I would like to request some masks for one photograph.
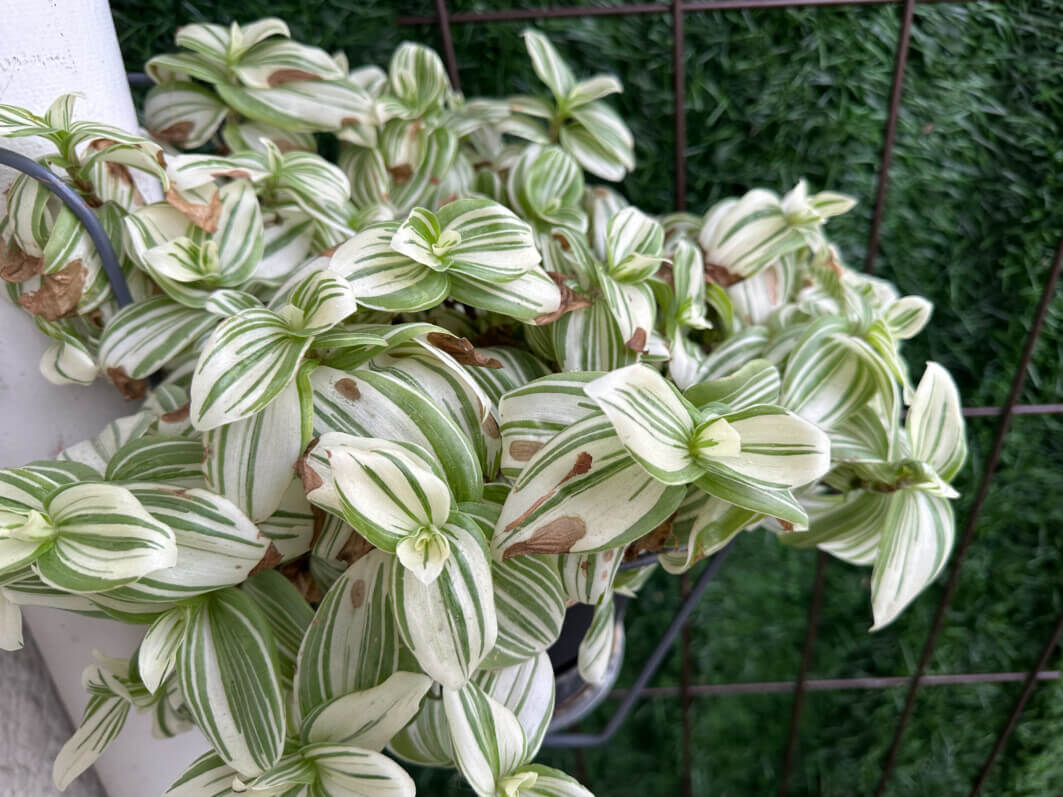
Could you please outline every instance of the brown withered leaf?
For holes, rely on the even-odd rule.
[[[338,554],[338,558],[350,565],[357,561],[376,548],[357,532],[352,531],[352,534]]]
[[[274,569],[281,561],[283,557],[279,551],[271,541],[263,557],[248,574],[249,578],[265,570]]]
[[[322,486],[323,482],[322,478],[309,466],[307,461],[311,452],[317,445],[319,438],[314,438],[308,445],[303,455],[297,460],[295,469],[301,480],[304,492],[308,493]]]
[[[388,167],[387,170],[396,184],[400,185],[404,185],[411,179],[413,172],[412,166],[406,162],[392,167]]]
[[[187,140],[194,128],[194,123],[189,120],[184,120],[175,123],[165,128],[150,131],[153,138],[163,141],[175,144],[181,144]]]
[[[673,526],[677,513],[673,513],[670,517],[645,535],[631,543],[625,550],[624,561],[630,561],[637,558],[641,554],[651,552],[658,552],[667,548],[676,548],[676,540],[674,535]]]
[[[706,282],[719,284],[723,287],[728,287],[743,281],[744,277],[734,274],[723,267],[718,265],[706,262],[705,267],[705,276]]]
[[[60,271],[42,276],[40,288],[35,291],[23,294],[17,298],[18,304],[31,313],[50,321],[55,321],[74,312],[83,292],[87,271],[79,258],[71,261]]]
[[[625,343],[628,348],[639,353],[646,353],[647,333],[645,329],[638,327],[634,333]]]
[[[190,403],[187,403],[182,406],[172,411],[165,413],[160,416],[161,420],[168,423],[176,423],[186,420],[190,414]]]
[[[221,212],[221,204],[220,193],[215,191],[209,203],[205,204],[189,202],[172,186],[165,193],[166,201],[183,214],[194,224],[208,233],[216,232]]]
[[[497,369],[502,367],[502,363],[495,358],[485,356],[477,351],[471,342],[467,338],[436,332],[427,334],[427,340],[429,344],[449,354],[461,364],[469,366],[476,366]]]
[[[307,80],[320,80],[319,76],[307,71],[291,68],[286,69],[279,69],[270,74],[267,79],[268,85],[272,88],[291,82]]]
[[[540,325],[550,323],[575,310],[591,306],[590,300],[570,288],[567,284],[567,276],[554,272],[547,272],[558,287],[561,294],[561,301],[559,307],[556,311],[538,316],[533,320],[533,324]]]
[[[309,572],[309,558],[302,557],[277,568],[278,572],[285,577],[308,602],[312,604],[318,603],[323,599],[323,594],[320,588]]]
[[[124,369],[120,367],[112,367],[107,369],[107,375],[115,386],[125,399],[130,400],[139,400],[145,396],[147,388],[147,381],[143,379],[134,379],[128,376]]]
[[[0,278],[7,282],[16,283],[22,282],[40,273],[43,263],[43,258],[29,255],[22,250],[16,243],[12,241],[6,246],[0,245]]]

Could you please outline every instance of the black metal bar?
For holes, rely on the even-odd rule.
[[[127,73],[127,81],[132,88],[149,88],[155,85],[155,83],[146,73],[140,72]]]
[[[793,691],[795,683],[791,681],[743,682],[691,685],[688,693],[693,697],[737,696],[755,694],[785,694]],[[811,679],[806,681],[805,688],[807,692],[824,692],[854,690],[873,690],[900,687],[910,684],[910,676],[886,676],[831,679]],[[1028,672],[995,672],[989,673],[945,674],[924,676],[922,683],[926,686],[958,686],[1022,682],[1030,676]],[[674,687],[650,687],[642,689],[639,699],[674,698],[680,694],[680,688]],[[1063,674],[1058,670],[1043,670],[1036,673],[1036,682],[1058,680]],[[613,699],[625,699],[632,690],[622,688],[612,690],[609,697]]]
[[[938,606],[899,718],[876,791],[876,795],[883,795],[896,760],[903,735],[913,710],[916,697],[944,622],[944,616],[956,590],[959,574],[974,536],[977,521],[988,495],[989,487],[1002,452],[1004,440],[1025,381],[1028,368],[1063,266],[1063,238],[1061,238],[1043,288],[1032,327],[1029,333],[1007,398],[1002,408],[1001,419],[961,538],[961,542],[955,553],[944,593]]]
[[[682,625],[680,644],[681,667],[680,678],[681,740],[681,753],[682,763],[680,783],[680,797],[693,797],[692,778],[692,767],[693,761],[692,744],[691,696],[688,689],[691,685],[692,667],[690,655],[691,643],[691,632],[689,620]],[[681,597],[685,599],[689,593],[689,570],[680,576],[679,583]]]
[[[800,720],[809,672],[816,639],[819,619],[823,601],[825,574],[828,556],[824,551],[818,551],[807,625],[799,671],[794,688],[794,695],[786,749],[779,789],[779,797],[786,797],[793,765],[795,763],[799,734]]]
[[[460,81],[450,25],[450,19],[445,0],[436,0],[437,18],[441,33],[446,64],[448,72],[453,88],[457,91],[461,90]]]
[[[895,65],[893,75],[879,171],[865,266],[865,272],[873,274],[875,269],[875,261],[878,252],[881,224],[884,213],[889,174],[901,102],[906,65],[908,57],[911,32],[914,15],[915,0],[905,0],[903,10],[897,45]]]
[[[74,190],[48,168],[29,157],[5,148],[0,147],[0,165],[8,166],[31,177],[58,197],[72,212],[81,223],[95,246],[117,302],[120,307],[130,304],[132,300],[125,278],[112,245],[99,221],[85,202]]]
[[[1036,662],[1027,675],[1020,695],[999,734],[970,792],[970,797],[977,797],[983,787],[996,760],[1004,749],[1021,715],[1039,680],[1039,675],[1056,649],[1063,634],[1063,612],[1057,620],[1051,636],[1043,648]]]
[[[672,9],[672,3],[635,3],[612,6],[574,6],[533,9],[517,8],[478,12],[460,12],[449,15],[449,23],[456,24],[487,22],[508,22],[577,17],[622,16],[669,13]],[[696,0],[680,4],[683,12],[754,10],[766,8],[793,8],[864,5],[898,5],[906,0]],[[439,15],[405,15],[397,17],[397,25],[432,25],[439,21]],[[917,0],[922,5],[963,5],[977,0]]]
[[[1032,404],[1030,405],[1015,405],[1012,409],[1012,415],[1040,415],[1063,414],[1063,404]],[[965,417],[987,417],[998,416],[1003,413],[1004,407],[967,407],[962,410]]]
[[[597,733],[563,733],[547,735],[543,743],[550,746],[588,747],[604,744],[613,737],[632,710],[640,696],[656,673],[679,633],[708,587],[717,574],[734,544],[730,543],[712,558],[699,576],[692,590],[683,601],[657,645],[644,664],[632,687],[625,695],[620,705],[603,730]]]
[[[683,6],[680,0],[672,0],[673,22],[673,80],[674,102],[675,158],[675,209],[680,212],[686,209],[687,164],[686,159],[687,139],[685,101],[685,68],[684,47],[685,43],[683,13]]]

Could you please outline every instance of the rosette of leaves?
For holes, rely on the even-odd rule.
[[[760,189],[720,203],[705,215],[648,216],[612,189],[587,186],[585,173],[617,180],[632,166],[629,134],[600,99],[620,88],[611,77],[577,82],[544,37],[525,35],[534,64],[553,100],[466,100],[454,93],[436,53],[404,43],[384,71],[289,41],[283,22],[266,20],[246,26],[191,25],[177,34],[183,53],[153,59],[149,125],[189,148],[221,136],[225,151],[163,156],[159,145],[69,117],[69,98],[42,115],[0,106],[0,133],[49,137],[58,153],[44,159],[92,204],[122,258],[135,301],[119,312],[102,289],[79,286],[57,318],[37,323],[58,341],[45,375],[88,382],[102,368],[118,385],[146,396],[139,409],[51,460],[0,471],[0,645],[21,646],[21,605],[41,605],[138,624],[143,641],[126,661],[101,657],[85,671],[89,705],[54,769],[60,788],[91,764],[120,731],[130,711],[150,712],[160,736],[198,727],[213,747],[172,784],[171,795],[406,795],[415,787],[399,762],[456,768],[478,796],[537,797],[590,794],[566,774],[533,763],[554,709],[554,678],[548,654],[572,602],[593,606],[593,619],[577,653],[580,676],[600,684],[613,654],[616,594],[635,595],[652,570],[620,572],[623,559],[654,552],[663,571],[681,574],[743,532],[760,528],[792,546],[817,546],[850,563],[870,567],[875,629],[893,621],[939,573],[954,540],[951,486],[966,454],[959,397],[945,370],[931,362],[914,386],[901,347],[930,320],[930,303],[846,268],[827,237],[826,219],[848,209],[852,199],[799,186],[783,196]],[[0,224],[4,273],[20,301],[90,252],[82,231],[34,183],[19,180]],[[341,142],[338,166],[315,154],[312,132],[331,131]],[[125,178],[140,170],[163,199],[144,203]]]

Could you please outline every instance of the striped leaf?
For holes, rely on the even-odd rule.
[[[754,359],[763,357],[769,341],[768,328],[761,326],[754,326],[738,332],[717,347],[704,361],[698,371],[698,381],[713,380],[733,375],[736,371]]]
[[[187,598],[242,582],[266,554],[268,541],[237,507],[224,498],[202,489],[184,489],[163,483],[134,483],[126,486],[152,518],[172,529],[176,543],[176,562],[170,567],[152,572],[132,584],[120,587],[98,597],[135,603],[153,612]]]
[[[441,696],[435,692],[438,687],[434,687],[429,693],[416,717],[403,729],[393,737],[388,750],[405,761],[428,767],[454,767],[454,753]]]
[[[658,561],[664,570],[673,574],[684,573],[700,560],[717,552],[740,532],[758,522],[762,516],[753,511],[735,506],[700,491],[695,490],[690,492],[680,506],[672,526],[676,549],[685,547],[685,551],[677,550],[673,551],[663,550],[658,554]],[[784,541],[807,535],[789,535],[782,537]]]
[[[557,557],[557,564],[565,596],[567,601],[595,605],[599,603],[603,595],[611,591],[623,559],[623,546],[594,553],[564,554]]]
[[[300,713],[305,717],[316,707],[353,692],[369,689],[382,683],[398,669],[399,642],[395,619],[391,604],[391,575],[392,557],[383,552],[374,550],[356,561],[329,589],[317,610],[300,648],[295,677],[295,700]]]
[[[129,490],[115,485],[84,483],[61,487],[48,498],[46,508],[48,521],[54,530],[54,543],[36,559],[35,566],[41,577],[50,584],[73,592],[92,593],[114,588],[175,564],[177,560],[177,547],[173,529],[152,517]]]
[[[439,530],[449,542],[449,554],[438,577],[428,584],[422,582],[395,558],[392,566],[393,594],[395,602],[395,614],[403,641],[424,671],[436,681],[451,689],[461,689],[493,647],[497,638],[497,622],[492,590],[491,573],[486,542],[475,521],[455,512],[450,521]]]
[[[123,728],[130,709],[130,702],[122,695],[112,694],[92,694],[84,711],[78,728],[70,739],[63,746],[56,757],[53,767],[53,781],[57,789],[64,790],[83,772],[96,761]]]
[[[175,82],[151,88],[145,99],[143,108],[145,125],[155,139],[168,142],[183,148],[198,148],[207,142],[225,119],[228,109],[209,89],[193,82]]]
[[[698,329],[710,328],[713,324],[705,317],[706,307],[706,289],[704,263],[701,253],[695,244],[686,239],[682,239],[677,244],[673,256],[672,271],[674,286],[674,304],[673,315],[678,324]]]
[[[592,793],[574,778],[559,770],[540,765],[533,764],[521,768],[515,775],[521,782],[519,793],[520,797],[593,797]]]
[[[727,414],[723,418],[740,439],[740,451],[734,456],[719,456],[712,447],[703,454],[699,451],[699,462],[719,463],[754,482],[774,488],[789,488],[809,483],[823,476],[831,467],[829,438],[822,430],[798,416],[780,407],[771,405],[757,405],[741,411]]]
[[[459,689],[443,688],[443,704],[450,732],[456,765],[470,786],[481,797],[495,797],[503,780],[526,761],[527,753],[527,742],[524,731],[514,712],[487,694],[476,683],[469,683]]]
[[[262,411],[250,417],[211,429],[204,434],[203,443],[205,458],[201,457],[203,472],[210,489],[226,497],[247,514],[254,523],[264,521],[277,511],[293,478],[293,467],[302,450],[300,402],[297,387],[294,381],[283,388],[275,400]]]
[[[804,531],[808,526],[808,517],[804,510],[788,489],[753,480],[747,475],[731,469],[721,462],[705,465],[705,472],[694,484],[709,495],[747,510],[779,519],[788,530]]]
[[[526,758],[530,759],[538,752],[553,716],[555,693],[555,683],[553,667],[549,657],[544,651],[519,664],[496,670],[482,670],[473,676],[473,682],[483,690],[485,694],[512,711],[524,731],[526,740]]]
[[[494,557],[499,560],[527,553],[554,553],[595,551],[618,546],[644,535],[664,521],[678,505],[685,490],[661,483],[650,475],[629,455],[608,419],[600,417],[588,417],[555,436],[535,454],[521,473],[504,505],[492,542]]]
[[[496,202],[479,199],[461,199],[444,205],[437,214],[422,208],[415,209],[396,231],[391,243],[394,250],[436,271],[451,271],[478,281],[506,281],[515,279],[535,267],[542,260],[535,246],[531,228],[511,211]]]
[[[769,361],[758,359],[748,363],[728,377],[698,383],[686,389],[683,394],[687,400],[702,409],[711,404],[723,404],[734,410],[743,410],[756,405],[778,403],[782,381],[778,371]]]
[[[394,52],[389,63],[388,76],[389,86],[394,97],[402,104],[405,118],[420,118],[440,103],[450,88],[450,82],[441,59],[436,52],[422,45],[404,41]]]
[[[928,362],[906,419],[906,426],[911,444],[912,456],[931,465],[945,481],[951,481],[963,466],[967,453],[965,429],[959,395],[954,382],[946,370],[936,363]]]
[[[809,515],[809,529],[806,533],[780,535],[780,542],[799,548],[817,547],[850,564],[861,566],[871,566],[877,557],[881,538],[885,531],[890,502],[889,494],[858,490],[843,494],[824,494],[802,497],[802,503]]]
[[[580,676],[586,683],[597,685],[605,681],[608,668],[616,642],[615,603],[610,593],[601,598],[595,608],[591,624],[579,646],[577,663]]]
[[[186,768],[165,793],[165,797],[219,797],[230,797],[236,794],[231,788],[237,773],[216,752],[212,751],[202,755]]]
[[[479,458],[474,445],[445,411],[424,391],[391,374],[366,370],[346,372],[320,366],[310,377],[314,404],[314,433],[323,436],[330,432],[341,432],[358,437],[375,437],[419,446],[430,454],[430,462],[439,464],[445,481],[458,501],[474,500],[481,495],[484,480]]]
[[[106,480],[114,482],[155,481],[167,482],[173,487],[198,487],[203,485],[201,466],[204,454],[202,442],[184,438],[149,435],[129,441],[115,452],[108,464],[105,474]]]
[[[310,787],[309,797],[330,797],[334,795],[349,795],[353,797],[414,797],[416,791],[414,782],[401,766],[382,754],[344,745],[322,744],[313,744],[302,747],[300,754],[316,768],[317,782]]]
[[[606,232],[607,240],[606,254],[609,275],[619,282],[640,282],[653,274],[664,259],[662,252],[664,237],[663,229],[659,222],[648,217],[636,208],[629,206],[621,210],[610,219]]]
[[[805,239],[799,230],[791,226],[778,196],[770,191],[755,189],[739,199],[727,199],[716,204],[706,214],[698,239],[705,254],[706,263],[723,269],[737,277],[750,277],[772,261],[805,245]]]
[[[450,293],[454,300],[469,306],[501,314],[525,323],[541,323],[559,309],[561,300],[560,292],[555,282],[541,269],[533,268],[513,279],[503,282],[490,279],[479,279],[463,275],[452,274]]]
[[[392,249],[390,244],[399,226],[398,222],[384,222],[368,226],[338,248],[329,260],[329,268],[347,278],[360,303],[369,308],[392,312],[413,312],[428,309],[441,303],[449,293],[449,280],[446,276]]]
[[[595,302],[589,307],[570,312],[548,325],[550,353],[545,356],[557,361],[563,371],[610,371],[627,366],[638,361],[638,356],[621,335],[611,308],[604,302]],[[525,332],[531,339],[531,333]]]
[[[292,582],[275,570],[264,570],[252,576],[240,587],[260,609],[273,635],[277,649],[282,685],[286,691],[291,689],[300,646],[314,616],[314,610]]]
[[[556,101],[560,103],[566,99],[576,84],[575,78],[568,66],[546,36],[533,30],[525,30],[522,34],[526,48],[531,58],[533,68],[537,76],[552,92]]]
[[[262,535],[267,537],[281,557],[281,562],[287,562],[306,554],[310,549],[316,532],[313,508],[306,498],[301,480],[297,476],[292,478],[282,496],[280,505],[274,513],[257,524]]]
[[[933,581],[943,568],[953,545],[955,534],[955,524],[951,504],[943,498],[918,489],[904,489],[891,494],[883,532],[871,575],[871,598],[874,621],[873,630],[879,630],[890,623]]]
[[[153,373],[201,339],[218,322],[216,317],[201,310],[184,306],[165,296],[153,296],[126,306],[109,320],[100,339],[99,358],[100,366],[106,372],[119,368],[131,379],[142,379]]]
[[[599,274],[598,282],[602,297],[615,321],[618,334],[628,348],[641,353],[646,350],[646,338],[654,329],[657,310],[657,306],[651,287],[645,284],[634,284],[618,281],[608,274]]]
[[[693,449],[696,420],[689,405],[671,384],[655,371],[643,365],[634,365],[607,374],[586,385],[586,394],[598,404],[615,429],[617,435],[631,456],[655,478],[667,484],[686,484],[702,472],[695,460]]]
[[[903,340],[914,337],[925,328],[933,311],[933,305],[927,300],[922,297],[914,296],[905,296],[890,305],[886,312],[885,321],[892,335],[898,339]]]
[[[275,641],[263,614],[246,594],[230,588],[207,595],[191,612],[183,640],[178,652],[176,669],[187,705],[197,725],[224,761],[242,774],[255,775],[275,764],[282,755],[285,736],[285,713]]]
[[[493,591],[498,621],[498,638],[495,646],[484,663],[484,667],[495,668],[517,665],[534,657],[554,643],[559,636],[565,612],[565,595],[554,557],[520,556],[500,562],[492,562]]]
[[[95,381],[98,374],[97,363],[88,346],[72,334],[60,334],[58,340],[47,348],[42,354],[39,366],[40,373],[50,382],[56,385],[75,384],[88,385]]]
[[[622,83],[615,76],[603,75],[598,75],[587,79],[579,81],[571,90],[564,104],[567,109],[577,108],[616,93],[623,93]]]
[[[232,70],[243,85],[254,88],[265,89],[288,82],[292,78],[303,79],[340,80],[346,75],[325,51],[286,39],[272,38],[253,45],[240,58]]]
[[[557,147],[541,148],[531,145],[508,174],[507,185],[509,204],[528,220],[548,227],[565,226],[581,231],[585,230],[587,222],[586,215],[580,207],[584,186],[583,172],[573,158],[563,150]]]
[[[302,356],[311,343],[310,339],[294,337],[283,320],[275,314],[265,309],[250,309],[224,321],[214,331],[199,358],[191,385],[191,415],[194,426],[202,432],[246,418],[265,409],[293,379]]]
[[[138,649],[137,660],[137,671],[146,688],[153,693],[157,691],[162,683],[174,671],[178,649],[184,637],[188,616],[187,611],[182,607],[176,607],[158,616],[146,633]]]
[[[600,102],[594,102],[572,110],[571,120],[561,128],[559,139],[561,146],[574,156],[585,171],[603,179],[615,182],[620,180],[635,167],[634,140],[630,131],[619,115],[608,106]]]
[[[432,685],[432,680],[423,674],[398,671],[378,686],[348,694],[316,708],[304,719],[300,736],[303,743],[327,743],[348,745],[372,751],[381,751],[400,730],[417,714],[422,700]]]
[[[353,121],[361,122],[371,118],[374,100],[367,92],[348,81],[295,80],[270,88],[248,88],[216,82],[214,88],[224,103],[243,117],[292,132],[337,131]]]

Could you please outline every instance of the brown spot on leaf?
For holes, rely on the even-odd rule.
[[[535,453],[544,445],[541,441],[521,440],[516,440],[511,442],[509,449],[510,458],[522,462],[530,460]]]
[[[323,479],[309,465],[308,460],[311,453],[318,443],[319,438],[315,438],[308,445],[303,455],[297,460],[295,469],[300,477],[304,490],[307,494],[312,491],[321,487],[324,483]]]
[[[602,553],[602,559],[605,563],[609,563],[615,555],[615,550],[608,550]]]
[[[350,598],[353,609],[358,609],[364,604],[366,595],[366,585],[364,579],[358,579],[352,583],[350,591]]]
[[[775,305],[780,302],[779,293],[779,284],[777,271],[773,268],[768,268],[763,273],[763,277],[770,302]]]
[[[406,163],[386,168],[396,184],[403,185],[407,183],[412,176],[413,172],[412,166]]]
[[[338,392],[346,398],[352,401],[360,400],[361,396],[360,391],[354,379],[346,377],[339,380],[335,383],[335,387]]]
[[[575,310],[591,306],[591,301],[568,286],[567,282],[568,278],[564,275],[556,272],[547,272],[559,289],[561,296],[560,304],[557,310],[536,317],[532,322],[537,326],[555,321],[564,315]]]
[[[73,313],[82,295],[87,273],[80,259],[74,259],[58,272],[44,275],[41,279],[41,286],[35,291],[23,294],[17,298],[18,304],[31,313],[50,321],[56,321],[63,317]]]
[[[575,516],[563,516],[548,523],[536,530],[533,535],[526,540],[510,547],[504,554],[504,559],[527,554],[548,554],[568,552],[586,533],[586,525],[582,518]]]
[[[186,420],[190,414],[190,403],[187,403],[182,406],[170,412],[165,413],[160,416],[160,419],[168,423],[176,423]]]
[[[279,551],[271,541],[262,558],[254,567],[248,575],[249,578],[265,570],[274,569],[281,561],[283,557]]]
[[[557,233],[553,233],[552,238],[557,241],[563,251],[569,251],[571,248],[571,244],[567,236]]]
[[[291,82],[306,80],[320,80],[319,76],[305,70],[293,69],[290,68],[277,70],[270,74],[267,79],[268,85],[272,88]]]
[[[208,233],[216,233],[221,211],[221,204],[220,193],[216,191],[209,202],[205,204],[189,202],[172,186],[165,193],[166,201],[188,218],[194,224]]]
[[[563,479],[559,482],[559,486],[564,483],[577,476],[582,475],[588,472],[592,466],[593,460],[592,456],[586,452],[580,452],[577,457],[575,465]]]
[[[647,333],[644,328],[638,327],[629,339],[624,343],[629,349],[641,353],[646,353]]]
[[[118,390],[126,400],[139,400],[145,396],[147,388],[147,381],[143,379],[134,379],[128,376],[124,369],[120,367],[111,367],[107,369],[107,375]]]
[[[331,257],[335,252],[339,248],[340,244],[336,244],[325,249],[320,252],[320,256],[325,257]]]
[[[585,573],[589,572],[590,564],[589,560],[585,560],[580,563],[580,569]]]
[[[309,603],[318,603],[323,598],[323,594],[318,584],[312,577],[309,571],[309,557],[302,557],[278,567],[278,572],[284,576]]]
[[[150,131],[153,138],[163,141],[175,144],[181,144],[185,142],[194,129],[194,123],[189,120],[182,120],[164,128]]]
[[[673,513],[669,518],[642,537],[634,541],[625,549],[624,560],[629,561],[636,559],[641,553],[656,552],[669,548],[676,548],[677,542],[673,530],[673,526],[677,513]]]
[[[237,168],[225,170],[210,173],[212,177],[226,177],[236,179],[247,178],[251,178],[251,173],[246,170]]]
[[[785,520],[779,519],[778,522],[785,532],[789,533],[795,531],[795,525],[791,522]]]
[[[43,258],[29,255],[12,241],[6,246],[0,245],[0,278],[7,282],[16,283],[22,282],[40,273],[43,263]]]
[[[339,559],[351,565],[375,549],[375,547],[357,532],[353,532],[337,556]]]
[[[489,438],[496,439],[500,439],[500,433],[498,425],[493,415],[489,414],[482,424],[482,428],[484,432]]]
[[[705,276],[706,282],[719,284],[724,287],[728,287],[742,281],[744,277],[732,273],[725,268],[721,266],[707,262],[705,266]]]
[[[502,364],[498,359],[486,356],[478,352],[470,341],[466,338],[433,331],[427,335],[427,343],[451,355],[456,360],[463,365],[483,367],[496,369],[502,368]]]
[[[340,121],[340,127],[356,126],[360,125],[361,121],[355,117],[343,117]]]

